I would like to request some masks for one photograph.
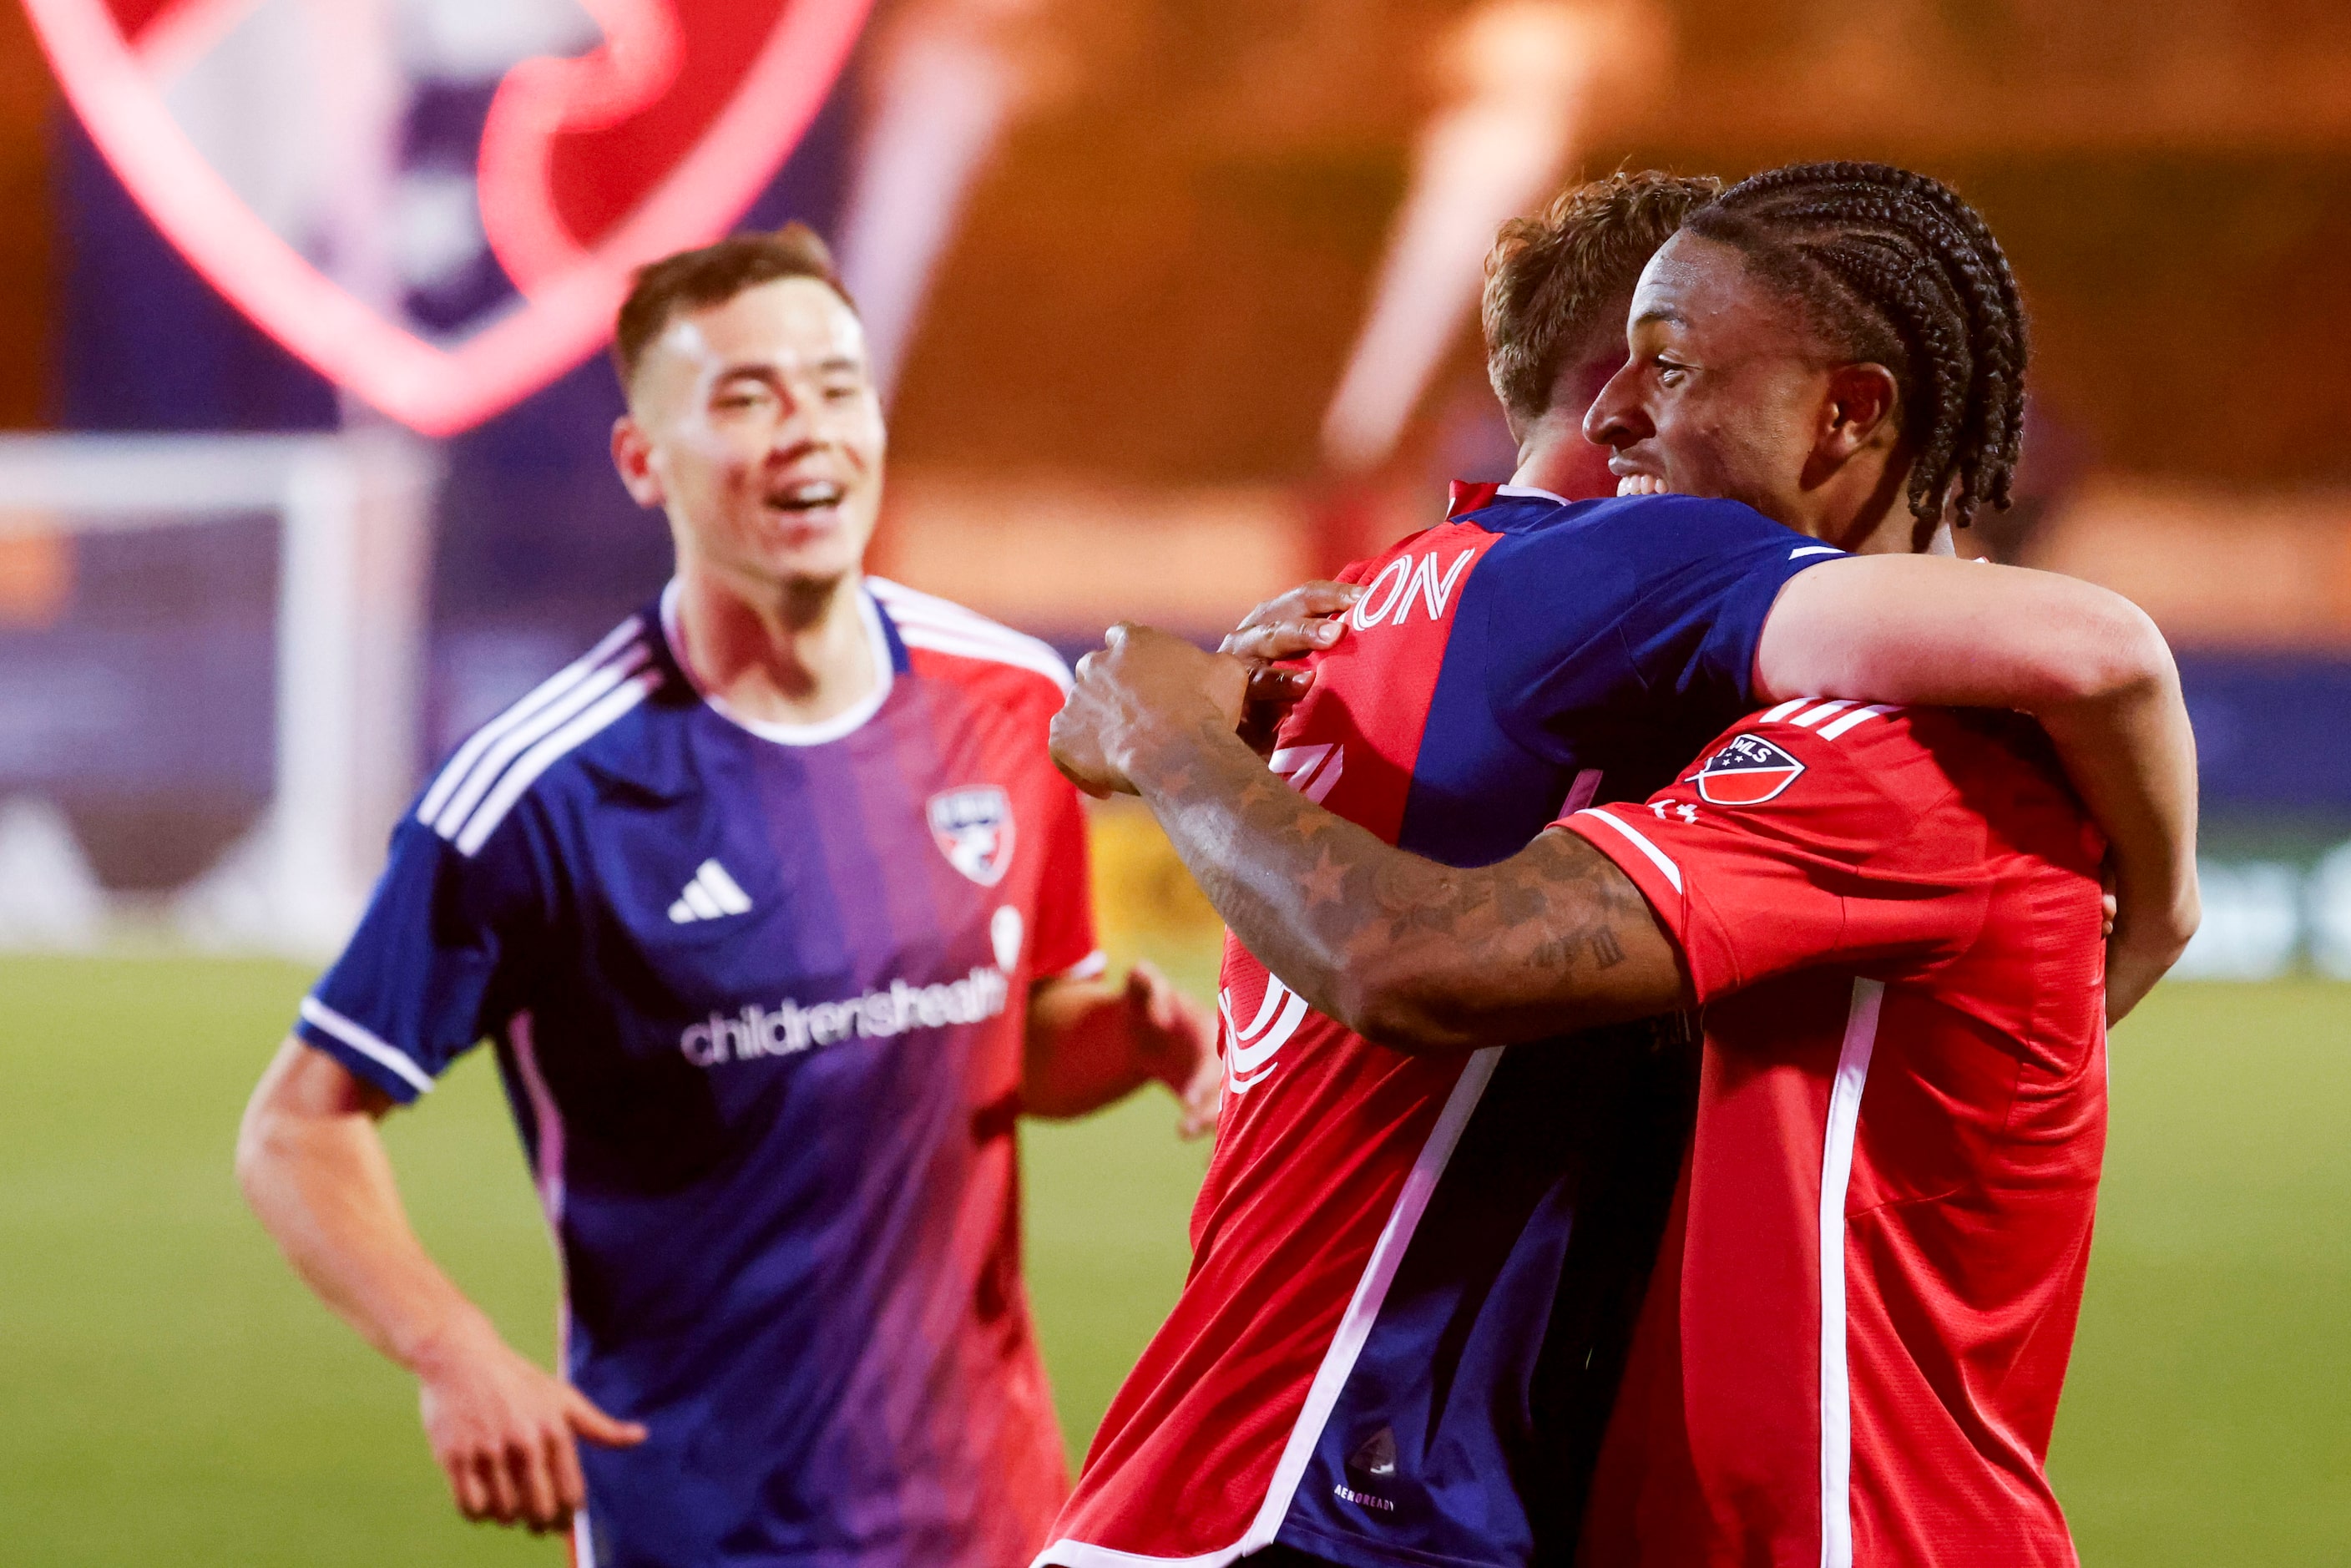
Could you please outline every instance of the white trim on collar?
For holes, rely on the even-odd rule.
[[[893,689],[895,674],[888,639],[875,601],[860,582],[857,602],[880,677],[873,691],[853,706],[829,719],[807,725],[789,725],[760,720],[738,713],[702,685],[686,657],[677,623],[678,581],[673,578],[663,590],[659,609],[663,632],[673,659],[705,705],[716,715],[758,738],[787,747],[805,747],[832,743],[855,732],[877,713]]]
[[[1550,491],[1537,487],[1505,484],[1498,486],[1496,494],[1499,496],[1546,500],[1557,505],[1565,506],[1573,504],[1564,497]]]

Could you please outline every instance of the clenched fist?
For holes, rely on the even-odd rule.
[[[1249,666],[1231,655],[1206,653],[1180,638],[1146,627],[1123,622],[1108,630],[1105,647],[1085,656],[1076,666],[1074,689],[1051,726],[1051,755],[1058,768],[1082,790],[1098,797],[1135,790],[1130,775],[1137,758],[1156,741],[1206,728],[1229,735],[1238,726],[1248,689]]]

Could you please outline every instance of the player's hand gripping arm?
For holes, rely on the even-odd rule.
[[[1283,664],[1335,646],[1345,629],[1340,618],[1363,596],[1362,585],[1320,579],[1301,585],[1257,605],[1222,642],[1218,652],[1239,658],[1249,667],[1247,695],[1238,728],[1244,741],[1261,757],[1270,753],[1276,730],[1288,710],[1304,696],[1313,683],[1311,670],[1283,667]]]
[[[1123,625],[1078,666],[1076,688],[1053,727],[1053,757],[1068,777],[1094,794],[1132,789],[1150,805],[1195,878],[1241,943],[1318,1010],[1369,1039],[1408,1051],[1458,1051],[1560,1033],[1583,1025],[1645,1017],[1685,1003],[1688,992],[1677,953],[1637,888],[1605,857],[1574,834],[1547,831],[1510,861],[1470,871],[1451,869],[1388,845],[1287,788],[1234,733],[1248,672],[1237,659],[1207,654],[1167,634]]]
[[[2032,715],[2050,737],[2078,794],[2108,839],[2117,908],[2106,967],[2109,1021],[2125,1015],[2179,956],[2201,917],[2195,859],[2197,784],[2194,743],[2171,653],[2148,617],[2118,594],[2056,574],[1927,556],[1872,555],[1825,563],[1792,579],[1781,591],[1758,645],[1754,687],[1761,702],[1816,695],[1907,705],[2014,708]]]
[[[1214,1018],[1201,1005],[1176,988],[1154,965],[1138,961],[1122,984],[1064,977],[1042,982],[1032,988],[1025,1042],[1022,1105],[1027,1113],[1050,1118],[1076,1117],[1116,1102],[1148,1081],[1164,1082],[1179,1101],[1179,1135],[1194,1139],[1215,1129],[1222,1087]]]
[[[307,1283],[379,1351],[416,1374],[425,1431],[460,1510],[470,1519],[527,1524],[535,1531],[562,1529],[585,1499],[574,1437],[623,1448],[644,1440],[644,1427],[611,1418],[581,1395],[514,1351],[430,1258],[407,1221],[376,1124],[391,1101],[331,1058],[289,1038],[265,1074],[246,1112],[236,1151],[237,1177],[250,1205]]]

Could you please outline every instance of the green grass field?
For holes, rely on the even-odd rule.
[[[228,1164],[240,1103],[308,977],[287,966],[211,959],[0,959],[0,1562],[16,1564],[454,1565],[560,1561],[553,1544],[463,1525],[448,1509],[415,1424],[413,1388],[304,1294],[236,1199]],[[2351,1550],[2351,987],[2168,988],[2117,1035],[2112,1151],[2089,1298],[2053,1464],[2087,1562],[2096,1565],[2342,1564]],[[1155,1093],[1080,1125],[1031,1127],[1026,1136],[1032,1290],[1070,1438],[1080,1448],[1121,1375],[1174,1295],[1185,1263],[1184,1223],[1204,1155],[1172,1139],[1172,1103]],[[545,1356],[552,1341],[552,1260],[489,1067],[478,1055],[388,1134],[416,1219],[429,1244],[520,1343]]]

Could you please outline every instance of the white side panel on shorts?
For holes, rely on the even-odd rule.
[[[1447,1166],[1498,1064],[1503,1048],[1490,1047],[1475,1051],[1467,1062],[1409,1175],[1307,1396],[1303,1410],[1290,1437],[1259,1515],[1237,1550],[1241,1556],[1271,1544],[1289,1511],[1297,1488],[1380,1312],[1388,1289]]]
[[[1180,1559],[1145,1556],[1068,1539],[1055,1542],[1035,1559],[1031,1568],[1058,1563],[1065,1568],[1220,1568],[1271,1544],[1287,1514],[1309,1462],[1382,1308],[1385,1295],[1435,1189],[1494,1071],[1503,1047],[1479,1050],[1469,1057],[1406,1179],[1310,1388],[1255,1519],[1240,1540],[1226,1549]]]

